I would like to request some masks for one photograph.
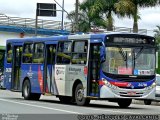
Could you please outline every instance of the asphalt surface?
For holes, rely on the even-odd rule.
[[[142,101],[142,104],[134,104],[136,103],[131,104],[129,108],[122,108],[124,109],[118,107],[117,103],[114,103],[106,101],[100,101],[92,100],[89,106],[78,106],[75,104],[62,104],[59,100],[59,99],[54,96],[41,96],[40,100],[38,101],[24,100],[19,92],[13,92],[6,90],[0,90],[0,114],[31,114],[46,115],[50,114],[55,115],[65,115],[69,114],[76,115],[81,115],[85,114],[86,115],[93,114],[97,114],[102,115],[100,114],[111,115],[156,115],[160,114],[160,105],[159,103],[152,105],[144,105]]]

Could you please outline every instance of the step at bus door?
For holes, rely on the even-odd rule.
[[[46,93],[56,94],[56,90],[55,79],[55,74],[54,76],[55,70],[55,64],[56,48],[56,44],[52,44],[54,43],[50,44],[46,44],[45,58],[44,67],[44,86],[43,90],[45,94]]]
[[[21,69],[20,71],[21,67],[21,62],[22,50],[22,46],[20,45],[14,45],[13,48],[13,52],[12,67],[12,73],[11,82],[12,90],[20,90],[20,81]]]

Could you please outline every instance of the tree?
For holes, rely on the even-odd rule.
[[[157,29],[154,30],[155,33],[154,36],[156,40],[156,42],[159,48],[160,42],[160,26],[158,25],[157,24]],[[160,74],[160,51],[159,53],[160,50],[158,50],[158,70],[157,68],[156,73]]]
[[[129,16],[131,15],[134,21],[133,26],[133,32],[137,33],[138,31],[138,20],[140,19],[139,10],[138,12],[139,8],[152,7],[153,7],[160,3],[160,0],[119,0],[119,2],[115,4],[118,4],[116,5],[118,12],[120,12],[124,15],[129,15]],[[126,9],[127,4],[128,5],[132,8],[131,11]]]
[[[107,27],[104,25],[106,25],[102,15],[98,14],[91,15],[90,10],[94,0],[89,0],[91,1],[85,1],[81,3],[79,3],[79,10],[78,15],[77,14],[75,11],[70,12],[67,16],[68,19],[75,19],[76,15],[77,16],[79,17],[77,18],[78,20],[77,31],[87,32],[91,31],[91,27],[94,26],[98,26]]]
[[[105,14],[106,18],[106,22],[107,30],[112,31],[113,31],[113,25],[114,21],[113,16],[115,13],[118,17],[122,17],[129,16],[133,13],[134,9],[134,5],[131,1],[127,0],[95,0],[95,2],[93,6],[92,5],[91,13],[94,14],[98,12],[98,13],[103,14],[101,13]]]
[[[113,12],[115,12],[114,4],[115,4],[117,0],[95,0],[93,5],[92,6],[90,10],[92,16],[93,14],[93,16],[98,13],[101,14],[105,14],[106,19],[106,23],[107,29],[108,31],[112,31],[113,29],[113,20],[114,22],[113,16]],[[87,0],[89,1],[91,0]]]

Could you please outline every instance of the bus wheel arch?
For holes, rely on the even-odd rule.
[[[30,79],[26,77],[23,82],[22,87],[22,96],[23,96],[25,100],[39,100],[41,95],[40,93],[32,93],[31,90],[31,84]]]
[[[73,88],[73,97],[77,105],[84,106],[84,105],[88,105],[90,101],[90,99],[89,98],[85,98],[84,95],[84,91],[82,82],[79,80],[78,80],[74,83]]]

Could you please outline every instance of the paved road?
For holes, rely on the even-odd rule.
[[[90,114],[104,114],[108,115],[110,114],[123,115],[121,114],[130,115],[149,115],[147,114],[151,115],[160,114],[160,108],[159,104],[155,105],[151,105],[131,104],[132,105],[128,108],[124,109],[119,108],[117,104],[105,101],[97,101],[93,100],[90,105],[86,107],[84,106],[70,105],[60,103],[59,99],[53,96],[41,96],[41,97],[40,101],[29,101],[25,100],[21,97],[21,93],[8,91],[6,90],[0,90],[0,113],[3,114],[5,113],[10,114],[50,114]]]

